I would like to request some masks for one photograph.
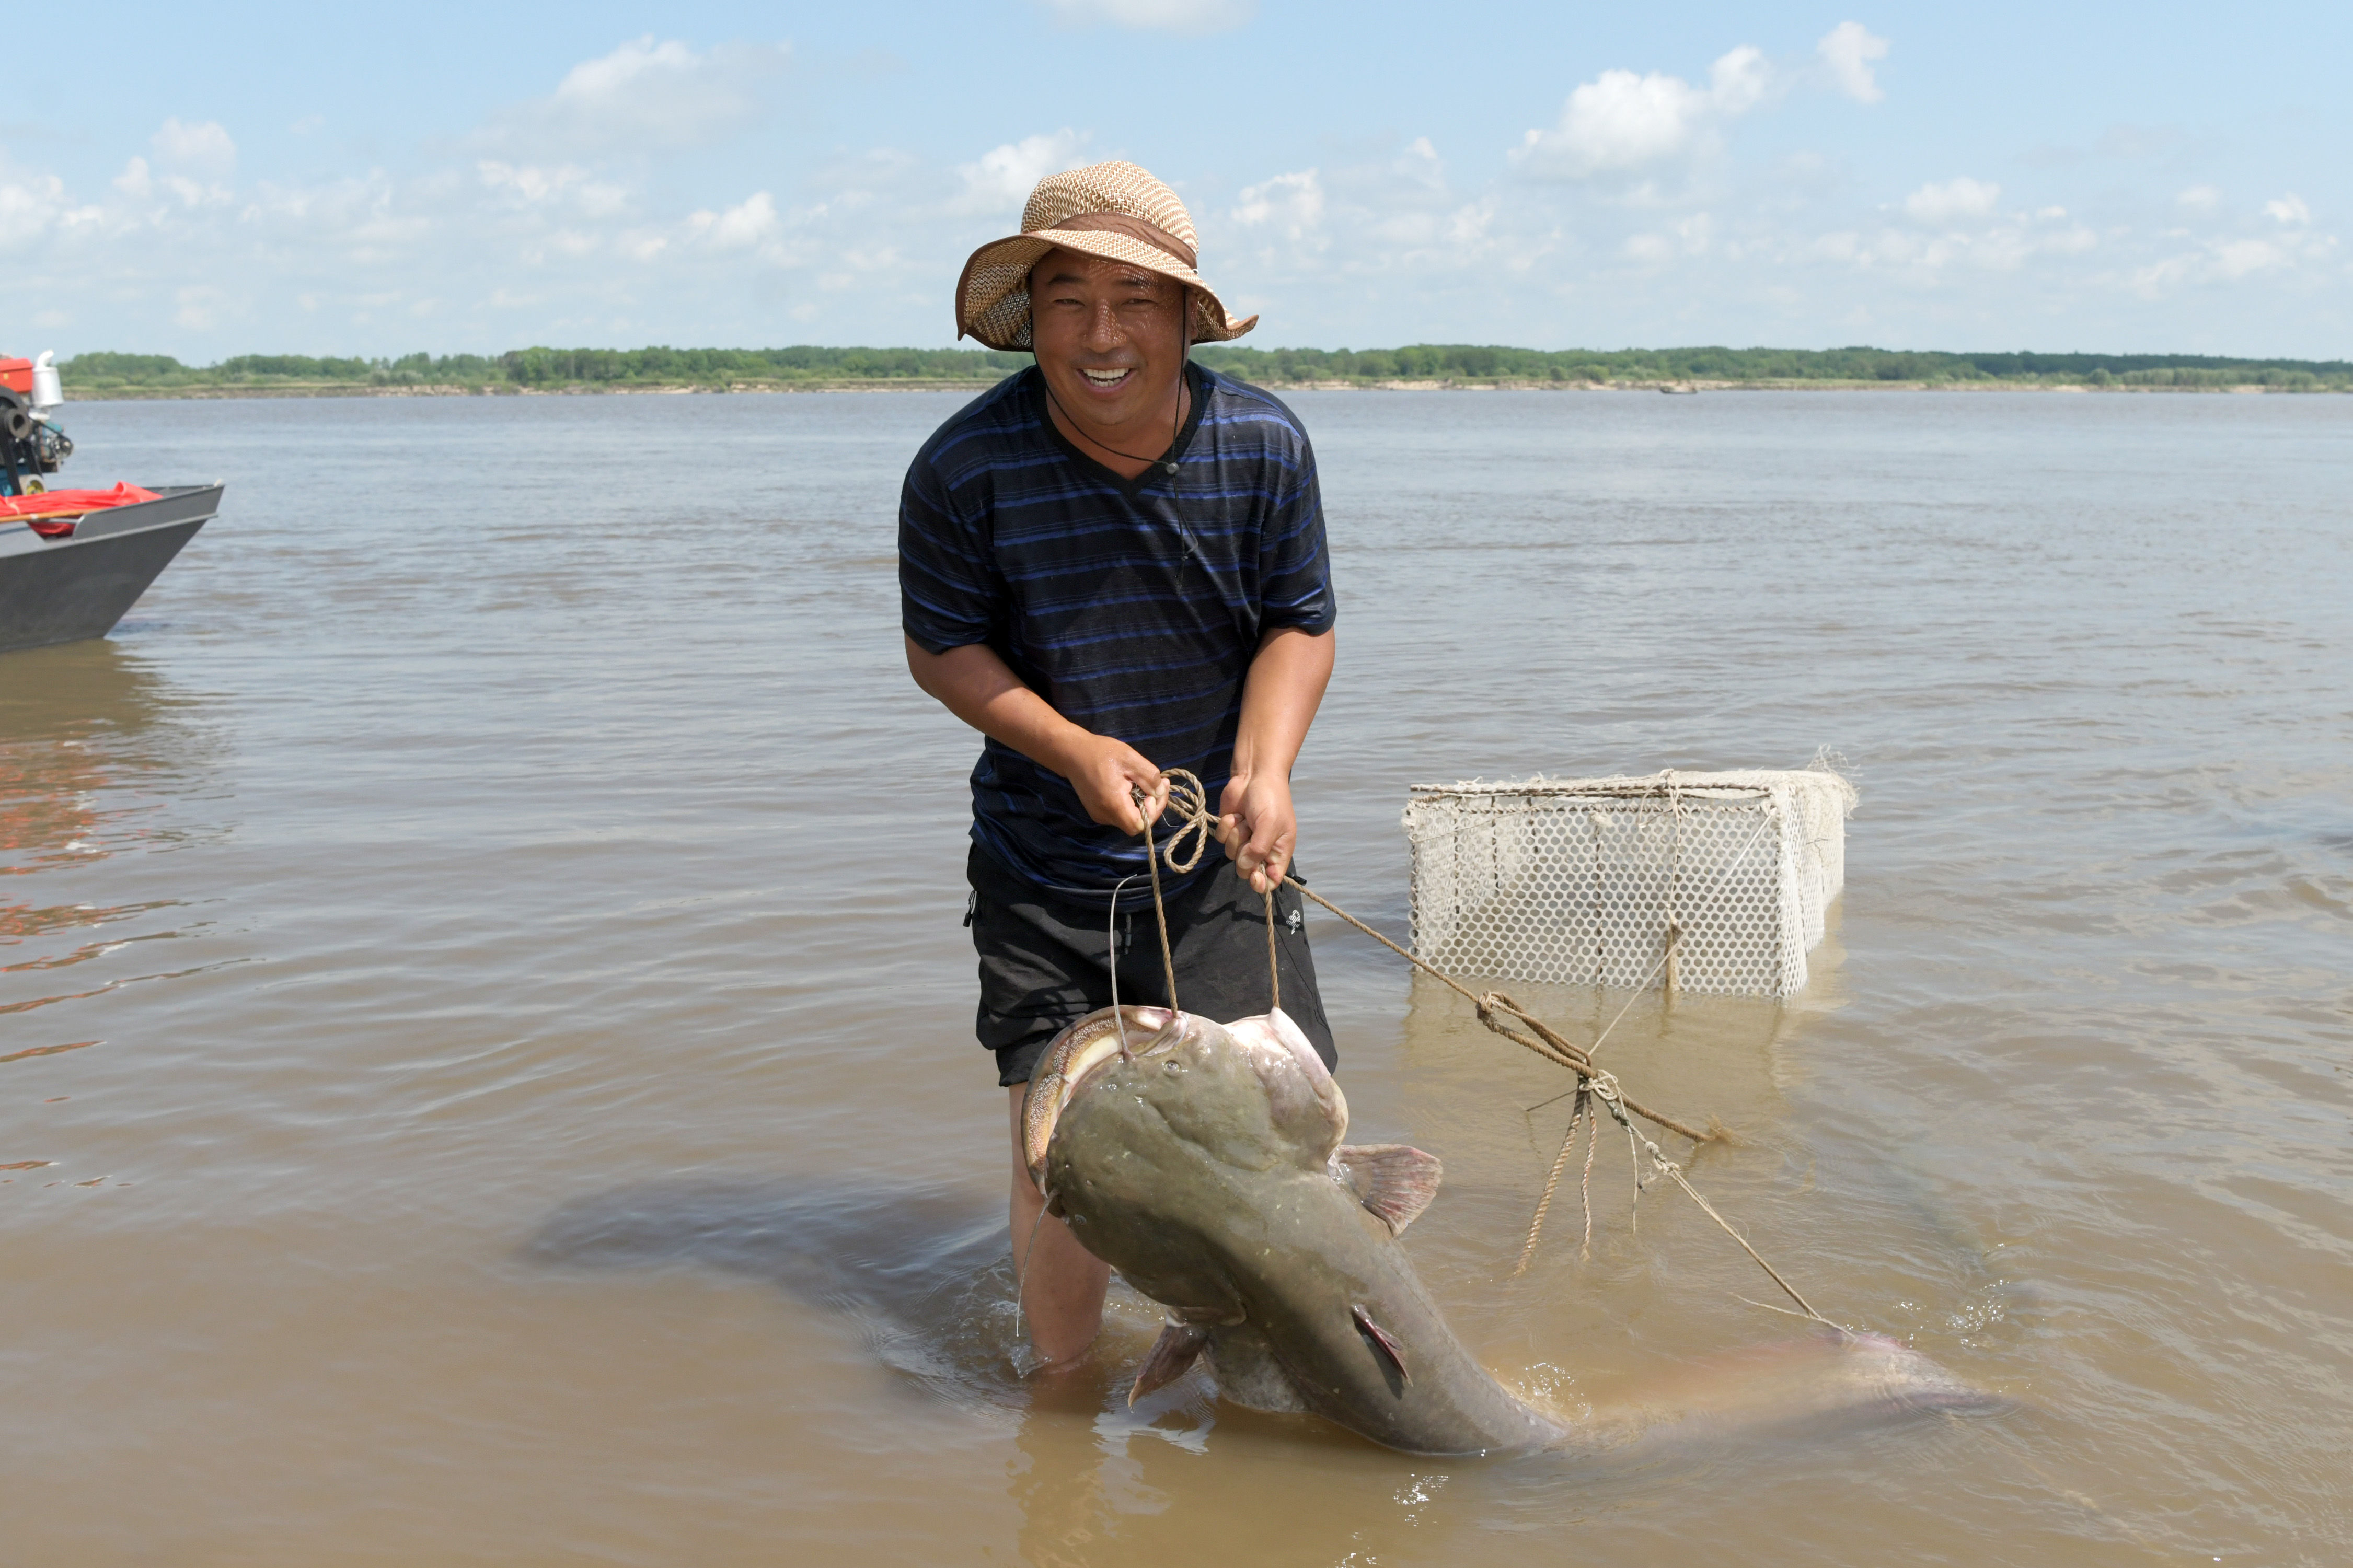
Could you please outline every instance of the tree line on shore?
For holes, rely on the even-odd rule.
[[[2076,385],[2189,389],[2252,385],[2284,391],[2353,391],[2353,362],[2155,354],[1912,352],[1855,347],[1820,351],[1721,347],[1607,351],[1545,351],[1502,346],[1427,344],[1377,350],[1269,349],[1223,344],[1197,347],[1193,357],[1218,371],[1267,384],[1426,383],[1583,385],[1691,383]],[[417,353],[392,358],[239,355],[201,367],[160,355],[87,352],[61,363],[69,391],[82,396],[446,389],[490,392],[989,384],[1030,363],[1029,354],[987,350],[800,346],[769,349],[523,349],[495,355]]]

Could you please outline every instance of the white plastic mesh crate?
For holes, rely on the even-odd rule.
[[[1824,910],[1844,886],[1844,821],[1860,798],[1844,778],[1820,765],[1802,770],[1661,773],[1650,776],[1415,785],[1402,820],[1412,846],[1412,930],[1417,954],[1453,973],[1535,982],[1629,987],[1654,980],[1671,926],[1679,930],[1676,984],[1690,992],[1788,996],[1808,982],[1807,952],[1822,937]]]

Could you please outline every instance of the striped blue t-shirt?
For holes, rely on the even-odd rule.
[[[1186,768],[1202,778],[1213,810],[1229,778],[1245,675],[1264,633],[1287,626],[1321,634],[1335,616],[1312,447],[1294,415],[1271,395],[1189,363],[1193,413],[1161,461],[1130,482],[1088,458],[1052,426],[1037,369],[1009,377],[947,421],[914,458],[902,496],[900,547],[903,629],[928,652],[985,643],[1058,712],[1087,730],[1122,739],[1162,769]],[[1010,748],[988,739],[971,777],[976,842],[1039,890],[1100,906],[1121,878],[1145,871],[1142,840],[1091,821],[1069,783]],[[1198,876],[1223,853],[1212,845]]]

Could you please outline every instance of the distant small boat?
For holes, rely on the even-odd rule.
[[[1658,389],[1662,395],[1697,395],[1700,389],[1692,385],[1680,386],[1662,385]]]
[[[64,395],[52,353],[37,360],[0,357],[0,653],[106,636],[199,529],[217,513],[224,485],[140,487],[119,483],[110,489],[55,489],[47,480],[73,453],[74,445],[54,420]]]

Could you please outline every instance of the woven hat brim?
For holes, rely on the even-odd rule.
[[[1036,262],[1054,248],[1066,248],[1125,262],[1172,279],[1193,291],[1194,319],[1191,339],[1195,343],[1229,341],[1249,332],[1257,323],[1258,316],[1234,321],[1213,288],[1194,270],[1166,253],[1141,240],[1115,232],[1057,229],[1050,238],[1038,234],[1014,236],[980,247],[965,265],[957,304],[959,336],[969,334],[992,349],[1026,352],[1033,348],[1029,277]]]

